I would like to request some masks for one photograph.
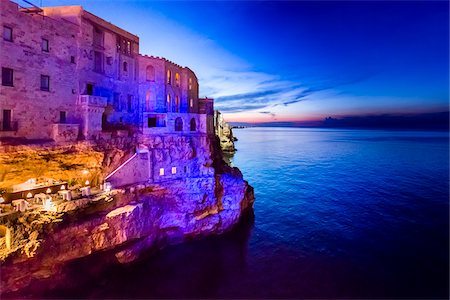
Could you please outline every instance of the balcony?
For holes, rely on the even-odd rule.
[[[2,121],[0,119],[0,131],[4,132],[11,131],[9,132],[14,132],[18,130],[18,122],[16,121],[8,121],[10,122]]]
[[[77,102],[77,106],[78,105],[86,107],[88,106],[91,107],[102,107],[102,108],[106,107],[107,103],[107,98],[99,96],[87,95],[79,95]]]

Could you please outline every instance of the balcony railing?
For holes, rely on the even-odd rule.
[[[16,121],[12,121],[8,122],[2,121],[0,119],[0,131],[17,131],[18,129],[18,122]]]
[[[107,103],[107,99],[105,97],[89,95],[79,95],[79,97],[77,103],[78,105],[87,106],[91,106],[106,107]]]

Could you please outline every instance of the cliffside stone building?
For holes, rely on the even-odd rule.
[[[2,69],[0,91],[0,137],[12,137],[32,139],[54,140],[58,142],[74,141],[78,139],[97,139],[106,137],[116,130],[125,129],[131,134],[137,132],[145,135],[173,133],[194,134],[192,133],[213,134],[213,100],[208,98],[198,99],[198,81],[193,71],[162,58],[139,54],[139,37],[128,32],[86,11],[80,6],[43,7],[22,8],[14,2],[1,0],[0,4],[1,28],[3,36],[0,41],[1,56],[0,63]]]

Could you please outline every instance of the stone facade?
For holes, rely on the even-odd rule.
[[[65,113],[66,123],[75,122],[76,115],[75,104],[78,95],[72,91],[77,89],[76,64],[71,63],[71,56],[77,56],[76,38],[78,34],[77,25],[66,21],[60,21],[41,15],[22,12],[15,3],[7,1],[0,1],[1,29],[4,35],[0,40],[1,55],[0,60],[2,71],[2,84],[0,88],[0,119],[2,126],[1,135],[34,138],[50,138],[52,134],[52,125],[60,122],[60,114]],[[41,76],[49,76],[49,88],[41,87]],[[12,82],[6,82],[9,70],[12,70]],[[43,48],[44,39],[48,41],[48,48]],[[8,33],[12,33],[9,39]]]
[[[200,100],[198,94],[198,81],[196,76],[189,68],[180,66],[163,58],[150,56],[145,56],[139,55],[139,96],[142,100],[142,130],[144,134],[155,134],[179,132],[211,134],[212,132],[207,125],[207,114],[204,112],[200,112]]]
[[[0,41],[1,50],[2,84],[0,92],[0,138],[6,136],[34,139],[52,139],[58,142],[68,142],[73,140],[73,131],[79,128],[77,139],[98,139],[109,135],[105,133],[122,129],[145,134],[167,134],[171,133],[194,134],[213,134],[211,116],[200,110],[201,104],[198,95],[199,90],[197,77],[190,68],[180,66],[163,58],[140,55],[138,37],[86,11],[80,6],[66,6],[25,9],[10,1],[0,1],[3,37]],[[71,128],[70,138],[60,132]],[[72,124],[75,126],[59,126],[55,124]]]

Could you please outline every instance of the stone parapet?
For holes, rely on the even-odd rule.
[[[96,107],[105,108],[107,104],[107,100],[105,97],[89,95],[79,95],[78,99],[76,104],[80,106],[87,107],[87,106],[92,107]]]
[[[79,133],[80,124],[66,124],[56,123],[58,124],[53,124],[52,129],[52,139],[57,142],[72,142],[77,140]]]

